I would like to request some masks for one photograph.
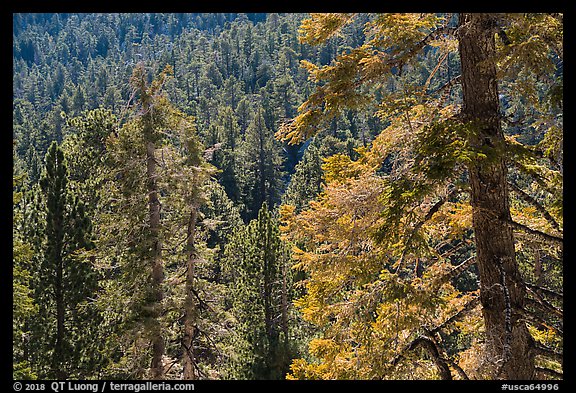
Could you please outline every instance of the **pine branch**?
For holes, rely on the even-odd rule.
[[[401,353],[392,360],[392,365],[397,365],[399,361],[404,358],[404,353],[408,351],[412,351],[419,347],[423,347],[430,355],[434,360],[440,374],[440,378],[443,380],[451,380],[453,379],[448,365],[446,361],[440,354],[437,344],[432,338],[427,335],[421,335],[412,341],[408,346],[403,349]]]
[[[469,378],[462,368],[450,358],[444,358],[449,364],[450,366],[456,370],[456,371],[460,376],[462,380],[469,380]]]
[[[419,51],[426,46],[429,42],[439,38],[441,35],[454,35],[456,31],[456,27],[442,26],[431,32],[422,40],[414,45],[413,47],[409,48],[404,52],[392,58],[387,58],[388,53],[382,51],[378,52],[378,56],[382,58],[384,64],[391,68],[396,67],[400,69],[408,59],[414,56]],[[363,76],[354,83],[354,89],[359,87],[369,80],[369,77]]]
[[[463,379],[469,379],[463,370],[457,365],[449,359],[440,357],[439,352],[438,345],[433,338],[434,335],[440,332],[440,330],[472,310],[480,303],[480,297],[476,297],[470,301],[459,311],[439,325],[432,329],[426,329],[425,334],[418,337],[408,344],[392,359],[391,364],[395,366],[398,362],[404,358],[404,353],[415,349],[420,345],[424,345],[435,359],[438,368],[441,374],[442,379],[452,379],[451,373],[447,367],[447,363],[450,363],[456,371],[460,374]]]
[[[431,32],[422,40],[418,43],[412,47],[408,49],[408,51],[396,57],[397,58],[387,60],[387,63],[393,66],[401,66],[406,59],[412,57],[415,53],[419,51],[426,46],[429,42],[439,38],[440,36],[445,35],[455,35],[457,28],[455,27],[443,26]]]
[[[453,361],[447,353],[444,347],[440,344],[442,340],[441,336],[438,333],[434,334],[428,330],[427,332],[428,336],[434,341],[438,349],[441,354],[443,360],[453,368],[460,376],[462,380],[469,380],[469,378],[462,368],[455,362]]]
[[[455,246],[449,246],[452,247],[448,250],[441,253],[440,254],[440,249],[445,246],[449,244],[448,240],[444,242],[435,247],[435,251],[439,254],[441,258],[447,258],[451,256],[462,249],[463,248],[467,246],[471,246],[470,241],[466,239],[462,240]]]
[[[464,307],[442,323],[436,327],[434,329],[430,330],[431,334],[435,334],[439,332],[448,325],[452,323],[462,317],[469,312],[476,308],[480,303],[480,298],[481,297],[477,296],[464,305]]]
[[[527,305],[529,305],[533,307],[538,310],[547,314],[551,313],[563,318],[563,311],[553,306],[536,300],[532,298],[526,298]]]
[[[551,225],[554,229],[561,233],[563,232],[558,223],[550,214],[547,210],[532,197],[515,184],[513,182],[509,182],[511,189],[520,196],[523,200],[531,205],[536,208]]]
[[[201,298],[197,291],[193,288],[190,288],[190,292],[196,297],[199,303],[199,306],[204,309],[213,312],[215,312],[209,304]]]
[[[170,365],[164,372],[165,375],[168,374],[168,373],[172,368],[175,364],[179,362],[179,359],[175,359]]]
[[[442,92],[449,88],[451,88],[457,84],[460,83],[461,75],[459,75],[455,77],[446,82],[445,84],[436,90],[433,94],[435,95],[440,92]]]
[[[196,335],[195,333],[194,340],[198,335],[203,335],[206,339],[209,345],[208,347],[204,347],[212,350],[218,354],[219,356],[223,356],[223,354],[218,347],[218,346],[214,340],[212,339],[210,335],[196,325],[195,324]]]
[[[460,264],[453,268],[451,271],[434,281],[433,286],[432,285],[433,290],[439,288],[443,284],[451,280],[459,275],[471,266],[476,262],[475,256],[471,256]]]
[[[544,176],[540,174],[534,172],[527,168],[523,163],[516,159],[511,158],[506,161],[515,167],[522,173],[527,175],[539,185],[547,192],[552,195],[556,195],[556,190],[551,189],[550,185],[547,183],[548,179]],[[528,152],[536,155],[537,157],[542,158],[544,157],[544,153],[538,149],[527,147],[517,142],[516,141],[516,146],[520,146],[521,149]],[[554,167],[558,168],[558,164],[554,163],[552,159],[549,156],[548,159]]]

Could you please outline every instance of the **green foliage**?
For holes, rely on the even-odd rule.
[[[27,350],[33,372],[40,378],[87,377],[100,365],[97,353],[99,349],[99,337],[94,334],[83,334],[95,330],[99,323],[99,319],[90,299],[95,297],[98,277],[90,261],[83,260],[78,253],[92,248],[90,219],[87,217],[84,205],[69,186],[67,166],[63,150],[54,142],[50,147],[46,156],[46,166],[40,181],[40,187],[33,190],[42,196],[31,203],[26,214],[33,219],[26,220],[27,232],[33,234],[34,264],[29,267],[33,279],[31,283],[38,312],[27,320],[30,331]],[[38,221],[45,221],[44,225],[37,227],[33,225]]]
[[[33,253],[30,245],[25,242],[21,232],[22,214],[18,208],[22,198],[22,192],[16,190],[22,186],[25,174],[13,174],[13,203],[14,207],[13,212],[13,266],[12,270],[13,280],[13,302],[12,311],[13,315],[12,334],[14,339],[13,346],[13,379],[35,379],[36,376],[31,367],[29,360],[26,355],[27,340],[29,339],[29,331],[26,322],[38,312],[38,307],[35,303],[31,286],[31,281],[32,277],[29,271]]]
[[[246,219],[251,219],[256,217],[261,206],[265,202],[271,206],[275,205],[279,200],[281,187],[282,163],[282,157],[278,152],[276,146],[278,142],[266,124],[263,111],[260,109],[255,114],[253,119],[248,126],[245,137],[245,143],[239,153],[239,157],[243,162],[248,163],[245,167],[246,173],[242,183],[242,191],[246,198],[246,210],[242,216]]]
[[[504,158],[508,171],[511,219],[533,231],[514,230],[516,257],[523,279],[530,285],[525,309],[532,338],[552,351],[562,353],[562,246],[546,237],[563,237],[563,14],[492,14],[501,118],[506,144],[480,138],[482,128],[460,117],[462,98],[456,14],[309,14],[121,14],[19,14],[13,14],[13,136],[14,140],[13,243],[13,378],[149,379],[153,337],[162,336],[165,379],[183,378],[185,354],[194,354],[197,379],[341,379],[440,378],[443,358],[454,377],[482,378],[484,331],[478,304],[478,271],[473,265],[458,266],[474,257],[473,209],[467,196],[468,168],[476,163],[490,165]],[[158,228],[151,231],[150,188],[156,189],[161,213]],[[57,346],[57,304],[64,305],[64,340]],[[561,372],[557,358],[538,355],[537,366]],[[163,280],[153,280],[151,263],[159,255]],[[194,333],[190,348],[183,347],[187,329]],[[441,358],[434,358],[426,338],[436,344]],[[154,162],[155,175],[151,178],[146,164]],[[63,287],[63,300],[57,300],[57,287]],[[279,203],[280,229],[275,215]]]
[[[312,143],[306,148],[301,161],[295,166],[295,173],[291,176],[291,180],[283,197],[283,203],[295,206],[297,212],[307,207],[309,201],[314,200],[322,190],[324,182],[323,180],[322,163],[318,148]]]
[[[280,240],[278,225],[265,203],[260,210],[257,219],[252,220],[247,226],[237,228],[225,249],[223,264],[232,278],[231,287],[232,308],[231,312],[235,320],[235,337],[232,345],[234,349],[229,359],[229,378],[240,379],[283,379],[288,370],[288,366],[293,355],[291,324],[289,320],[292,284],[288,269],[289,258],[286,247]]]

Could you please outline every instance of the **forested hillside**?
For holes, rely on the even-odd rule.
[[[563,14],[144,14],[13,14],[13,379],[275,379],[563,379]]]

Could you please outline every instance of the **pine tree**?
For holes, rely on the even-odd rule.
[[[239,151],[238,146],[241,142],[241,138],[237,121],[232,108],[225,106],[219,112],[217,128],[217,138],[218,142],[213,148],[214,150],[212,159],[212,163],[223,171],[219,176],[220,183],[225,189],[228,196],[235,202],[239,202],[241,198],[239,186],[239,176],[238,171],[240,164],[238,161],[239,157]]]
[[[505,158],[501,155],[493,161],[474,160],[469,164],[470,192],[478,266],[482,285],[481,300],[487,339],[487,356],[496,360],[494,364],[496,378],[515,379],[533,379],[535,375],[533,340],[529,333],[523,317],[512,310],[523,310],[526,294],[525,285],[517,266],[512,226],[507,223],[512,221],[510,211]],[[459,52],[461,57],[463,104],[462,111],[463,121],[473,123],[477,131],[468,140],[471,147],[488,151],[503,150],[505,142],[499,117],[500,109],[496,63],[490,60],[496,55],[495,33],[486,27],[496,26],[497,22],[493,15],[483,14],[460,14],[459,19]],[[491,289],[498,285],[502,285],[497,292]]]
[[[66,160],[62,149],[53,141],[46,156],[46,166],[40,181],[41,197],[36,203],[36,209],[31,212],[45,218],[45,226],[41,229],[32,230],[37,236],[34,242],[39,264],[34,271],[34,284],[35,298],[39,308],[38,316],[30,321],[32,331],[31,339],[38,352],[31,354],[33,364],[37,371],[39,377],[59,378],[80,377],[90,373],[96,364],[92,362],[97,346],[88,332],[90,327],[98,323],[94,316],[94,308],[88,303],[95,295],[98,278],[90,264],[80,258],[78,252],[94,247],[91,240],[91,224],[82,202],[71,191],[68,184],[68,176]]]
[[[235,330],[237,337],[233,345],[234,351],[230,359],[230,377],[237,379],[283,379],[287,371],[292,353],[289,315],[291,284],[290,274],[288,270],[289,257],[286,249],[279,237],[278,225],[264,202],[257,217],[245,227],[238,227],[225,249],[225,266],[230,272],[232,278],[232,313],[236,319]]]
[[[209,367],[211,359],[204,358],[196,349],[208,333],[205,302],[200,293],[211,285],[197,276],[204,268],[204,245],[200,208],[205,204],[204,187],[213,172],[203,159],[203,149],[197,138],[193,119],[174,108],[160,89],[171,72],[169,65],[151,85],[147,84],[143,65],[135,69],[133,76],[134,89],[140,96],[135,115],[115,133],[106,140],[106,167],[102,181],[104,191],[98,215],[99,245],[96,255],[103,270],[108,272],[103,294],[99,300],[100,307],[109,317],[108,327],[111,331],[107,348],[111,360],[106,373],[111,376],[137,378],[149,377],[157,379],[174,378],[196,379],[205,376],[203,367]]]
[[[135,68],[131,80],[139,96],[141,105],[142,115],[140,119],[143,141],[146,151],[146,184],[147,188],[149,217],[148,216],[149,230],[149,241],[152,248],[150,258],[152,273],[151,294],[153,303],[151,307],[152,311],[152,325],[150,329],[152,344],[152,351],[151,378],[156,379],[162,379],[164,372],[162,362],[165,350],[161,329],[156,320],[161,314],[160,304],[163,298],[163,293],[161,287],[164,277],[162,262],[162,241],[160,237],[160,216],[161,204],[159,198],[159,191],[157,183],[157,167],[156,148],[159,139],[159,132],[157,123],[155,124],[153,103],[152,98],[158,88],[165,81],[159,80],[157,86],[149,90],[146,84],[146,77],[143,66]]]
[[[157,155],[156,150],[162,138],[161,128],[167,123],[165,104],[155,96],[163,84],[166,72],[149,87],[144,68],[141,63],[134,71],[131,80],[134,91],[139,96],[137,104],[141,114],[127,123],[106,141],[107,158],[106,163],[109,169],[104,172],[102,181],[107,197],[100,203],[110,206],[98,216],[100,237],[98,241],[100,245],[116,240],[117,258],[98,254],[102,266],[117,265],[120,269],[122,284],[116,287],[113,281],[108,281],[106,293],[100,300],[105,301],[117,291],[127,290],[132,292],[128,300],[129,308],[121,319],[127,324],[117,334],[123,336],[123,329],[127,329],[132,323],[143,324],[136,329],[141,331],[142,341],[150,343],[152,356],[150,366],[150,377],[154,379],[162,379],[164,374],[163,357],[165,353],[165,343],[159,318],[162,313],[162,302],[164,295],[162,286],[164,277],[162,254],[163,240],[161,230],[160,213],[161,209]],[[143,373],[136,367],[143,367],[144,356],[137,355],[130,359],[125,359],[139,364],[126,366],[131,372]],[[134,351],[142,351],[137,338],[132,344]],[[117,218],[109,215],[113,212],[117,213]],[[115,211],[118,205],[122,206],[120,211]]]
[[[322,160],[317,147],[316,147],[313,142],[308,145],[301,160],[295,167],[295,173],[291,176],[289,185],[282,199],[284,204],[295,206],[297,212],[299,212],[307,207],[310,201],[316,199],[322,190],[324,185],[322,167]]]
[[[281,173],[282,158],[279,153],[277,146],[278,142],[274,138],[274,134],[266,125],[262,108],[258,108],[246,132],[244,144],[240,155],[247,168],[248,176],[244,181],[243,188],[244,195],[247,200],[247,207],[242,218],[248,219],[255,218],[261,206],[265,202],[272,206],[278,202],[280,190],[282,185]]]
[[[66,122],[66,130],[68,134],[61,146],[65,153],[69,170],[69,181],[70,185],[83,201],[89,216],[93,216],[98,204],[102,177],[102,172],[105,168],[106,147],[105,142],[109,135],[116,131],[118,120],[111,110],[100,108],[85,112],[81,115],[70,119],[64,115]]]

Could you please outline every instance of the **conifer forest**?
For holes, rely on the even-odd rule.
[[[563,13],[533,13],[13,13],[13,261],[12,378],[18,380],[563,380]]]

